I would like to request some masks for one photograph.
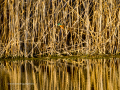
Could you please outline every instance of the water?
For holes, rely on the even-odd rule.
[[[75,58],[71,59],[69,58],[67,59],[56,59],[36,60],[19,60],[15,61],[11,60],[4,60],[0,61],[0,90],[120,90],[120,58],[99,59],[85,59]]]

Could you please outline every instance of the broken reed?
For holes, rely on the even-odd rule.
[[[115,54],[120,52],[120,4],[119,0],[1,0],[0,3],[0,56],[23,56],[27,57],[30,56],[32,57],[38,55],[58,55],[65,54],[69,55],[78,54],[109,54],[107,53]],[[59,29],[61,28],[57,26],[57,23],[61,23],[65,26],[65,30]]]

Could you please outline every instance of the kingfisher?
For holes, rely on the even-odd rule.
[[[58,26],[59,26],[63,29],[64,29],[64,25],[63,25],[59,23],[58,22]]]

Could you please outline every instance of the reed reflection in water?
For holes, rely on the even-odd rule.
[[[46,60],[28,60],[8,61],[0,61],[0,90],[2,89],[3,90],[36,90],[120,90],[120,65],[119,58],[103,59],[81,59],[77,58],[78,59],[62,59],[52,60],[54,59]]]

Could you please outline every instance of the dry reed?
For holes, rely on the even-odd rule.
[[[58,55],[65,54],[69,55],[78,54],[76,55],[83,54],[109,54],[107,53],[115,54],[120,52],[120,1],[118,0],[1,0],[0,3],[0,53],[0,57],[5,56],[23,56],[27,57],[31,56],[31,57],[39,55]],[[57,23],[61,23],[65,26],[64,30],[57,26]]]

